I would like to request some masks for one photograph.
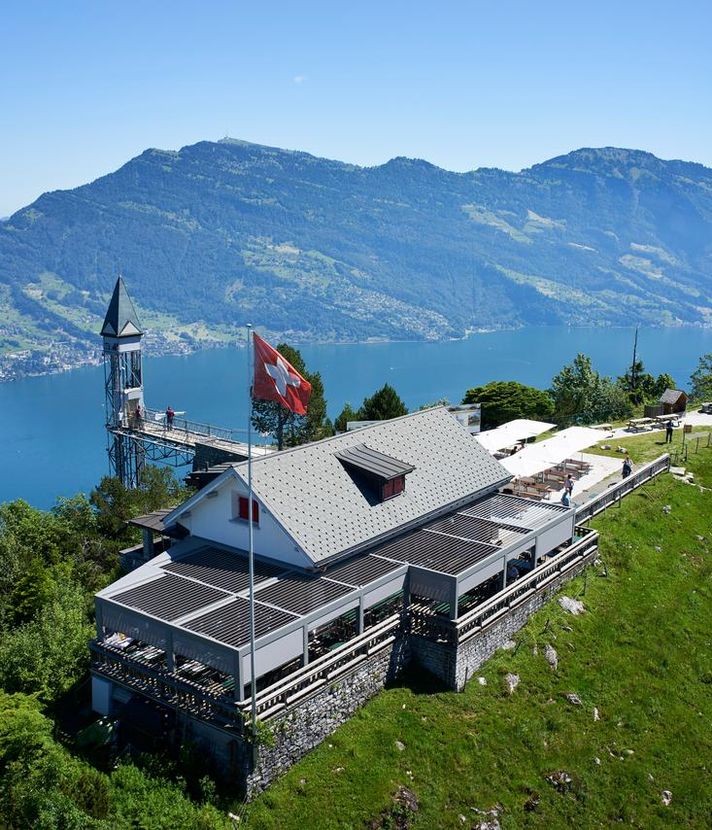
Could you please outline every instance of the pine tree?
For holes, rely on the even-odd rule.
[[[408,410],[394,388],[387,383],[370,398],[365,398],[358,414],[358,420],[374,421],[386,420],[402,416],[407,414]]]

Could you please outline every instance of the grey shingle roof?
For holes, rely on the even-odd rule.
[[[137,313],[124,284],[123,280],[120,276],[117,280],[101,331],[101,335],[117,337],[143,334]]]
[[[680,390],[666,389],[659,399],[659,403],[666,404],[675,404],[684,393]]]
[[[364,444],[359,444],[336,452],[336,456],[345,464],[384,480],[388,480],[412,472],[413,466],[402,462],[386,454],[379,452]]]
[[[435,515],[460,502],[505,483],[512,477],[443,407],[417,413],[252,461],[253,489],[312,560],[319,563],[349,551],[354,551]],[[414,468],[407,476],[405,492],[379,504],[370,504],[335,453],[363,444]],[[234,465],[244,479],[247,475],[247,464]]]

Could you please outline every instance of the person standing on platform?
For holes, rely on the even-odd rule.
[[[143,415],[141,404],[137,403],[135,411],[135,419],[136,429],[140,429],[142,425]]]
[[[173,429],[173,424],[175,416],[175,412],[169,404],[166,410],[166,426],[169,431]]]
[[[625,479],[631,475],[632,471],[632,463],[630,457],[627,455],[623,463],[622,472],[622,478]]]
[[[567,476],[565,483],[565,489],[571,497],[574,487],[574,481],[573,477],[570,472]]]
[[[673,439],[673,424],[672,419],[669,419],[666,424],[666,443],[672,443]]]

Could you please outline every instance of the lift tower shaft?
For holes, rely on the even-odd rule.
[[[110,474],[119,478],[127,488],[138,487],[145,462],[145,451],[141,443],[132,440],[126,433],[140,417],[144,411],[141,340],[143,335],[136,311],[120,276],[117,281],[101,331],[103,342],[107,439]]]

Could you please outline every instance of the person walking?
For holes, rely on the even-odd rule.
[[[673,424],[672,419],[669,419],[666,424],[666,439],[665,443],[672,443],[673,439]]]
[[[574,481],[573,477],[570,472],[567,476],[565,483],[565,488],[569,496],[571,496],[574,488]]]
[[[169,404],[166,410],[166,426],[169,431],[173,429],[173,424],[175,416],[175,412]]]
[[[625,479],[631,475],[632,471],[632,463],[630,457],[627,455],[623,463],[622,472],[622,478]]]

